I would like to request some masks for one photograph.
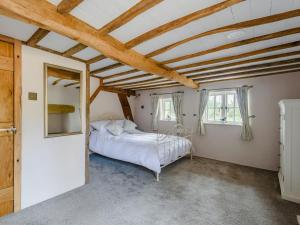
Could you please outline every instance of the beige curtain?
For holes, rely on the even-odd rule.
[[[152,130],[157,130],[158,128],[158,120],[159,104],[159,96],[157,95],[153,95],[151,96],[152,98]]]
[[[172,96],[172,100],[174,108],[174,111],[176,116],[176,120],[177,124],[179,124],[183,125],[183,93],[173,93]]]
[[[249,116],[248,99],[248,93],[249,87],[245,87],[247,86],[243,87],[240,87],[236,89],[237,95],[237,100],[239,107],[243,124],[242,123],[241,139],[245,141],[251,141],[253,138],[252,130],[250,126]]]
[[[209,96],[209,91],[205,89],[201,89],[203,90],[200,90],[200,94],[199,111],[198,127],[198,131],[201,136],[204,136],[205,134],[205,129],[203,121],[203,116],[208,102]]]

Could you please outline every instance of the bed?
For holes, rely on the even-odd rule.
[[[155,173],[157,181],[159,181],[159,176],[162,168],[179,159],[188,155],[192,156],[192,144],[189,135],[173,135],[154,133],[148,133],[137,130],[134,126],[129,130],[124,129],[116,135],[107,130],[107,126],[112,123],[116,126],[123,127],[125,123],[129,123],[128,120],[117,120],[113,121],[107,120],[102,120],[91,123],[91,130],[89,147],[91,151],[107,157],[132,163],[145,167],[151,170]]]

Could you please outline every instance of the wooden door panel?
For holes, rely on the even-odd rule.
[[[14,74],[13,70],[14,54],[14,48],[13,44],[7,43],[0,40],[0,129],[4,129],[8,128],[13,127],[14,123]],[[14,134],[10,132],[5,131],[1,130],[0,133],[0,216],[13,212],[14,206]]]
[[[4,189],[0,190],[0,216],[2,216],[13,211],[13,202],[14,198],[13,193],[13,187],[11,187]]]
[[[0,135],[0,157],[1,161],[0,168],[0,190],[8,187],[13,186],[13,139],[13,135],[10,133],[1,132]]]
[[[0,70],[0,102],[1,106],[0,115],[0,123],[12,123],[13,121],[13,88],[14,84],[13,81],[13,72],[9,71]]]

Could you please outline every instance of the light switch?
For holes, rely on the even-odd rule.
[[[35,92],[29,92],[28,95],[28,100],[31,100],[36,101],[37,99],[37,93]]]

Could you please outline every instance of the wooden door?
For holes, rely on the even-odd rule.
[[[14,43],[7,42],[0,40],[0,216],[5,215],[14,211],[15,207],[14,196],[14,186],[15,160],[15,144],[18,143],[18,138],[16,138],[15,125],[16,127],[15,118],[20,113],[15,111],[15,92],[15,85],[16,87],[15,78],[15,54]],[[19,164],[19,157],[18,159],[17,158]],[[17,56],[20,58],[20,55]]]

